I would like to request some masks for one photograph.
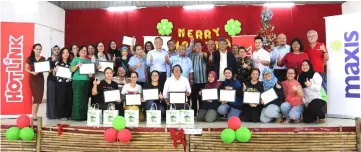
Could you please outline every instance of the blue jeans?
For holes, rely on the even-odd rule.
[[[217,110],[219,114],[223,115],[227,115],[227,119],[228,119],[233,116],[239,117],[241,113],[241,110],[235,109],[231,107],[227,104],[221,104],[218,108]]]
[[[289,103],[287,102],[283,102],[285,103],[282,103],[280,108],[281,108],[282,113],[287,119],[298,120],[300,119],[301,115],[302,114],[304,110],[304,106],[303,105],[292,107],[293,106]]]
[[[321,75],[322,79],[322,86],[326,94],[327,94],[327,75],[324,73],[318,73]]]
[[[165,107],[161,104],[163,103],[158,102],[160,101],[155,102],[151,100],[147,101],[146,101],[144,105],[144,109],[146,110],[150,110],[152,107],[152,105],[153,103],[157,105],[157,110],[161,110],[162,117],[164,114],[165,116],[166,111]],[[155,110],[154,108],[151,110]]]

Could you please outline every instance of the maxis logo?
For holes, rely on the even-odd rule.
[[[358,57],[359,51],[359,33],[356,31],[353,31],[349,32],[345,32],[344,35],[344,42],[345,40],[344,47],[344,53],[346,54],[345,61],[345,71],[347,75],[346,79],[345,80],[346,85],[345,92],[345,97],[348,98],[360,98],[360,68],[359,55]]]

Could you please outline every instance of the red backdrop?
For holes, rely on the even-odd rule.
[[[242,32],[238,35],[252,35],[257,34],[260,28],[260,16],[264,6],[251,6],[241,5],[239,6],[228,6],[216,7],[211,10],[185,10],[181,7],[154,7],[141,9],[130,12],[110,12],[106,10],[99,9],[91,10],[66,10],[66,17],[65,43],[68,47],[73,43],[80,45],[84,44],[95,43],[101,40],[107,44],[110,40],[116,40],[119,46],[123,35],[136,36],[138,43],[143,44],[143,36],[154,36],[158,35],[156,27],[157,23],[162,19],[167,19],[172,22],[174,26],[171,36],[177,40],[187,40],[186,38],[178,39],[178,28],[185,28],[187,33],[187,29],[193,29],[193,35],[195,35],[195,30],[204,30],[209,29],[211,32],[213,28],[220,28],[219,37],[217,38],[212,31],[212,39],[218,39],[220,37],[231,39],[225,31],[224,26],[228,20],[232,18],[239,20],[242,24]],[[306,34],[311,28],[319,32],[319,41],[325,42],[325,22],[323,16],[341,15],[341,4],[314,4],[312,5],[297,5],[291,8],[272,8],[273,16],[271,22],[275,27],[275,33],[285,33],[289,43],[292,38],[298,37],[302,39],[305,45],[307,43]]]

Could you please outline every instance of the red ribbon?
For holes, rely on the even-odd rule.
[[[63,131],[63,127],[67,127],[70,125],[66,124],[57,124],[58,128],[58,136],[61,136]]]
[[[177,144],[179,140],[185,149],[185,142],[184,135],[184,131],[185,130],[181,129],[178,131],[175,129],[170,129],[171,138],[173,139],[173,145],[176,149],[177,148]]]

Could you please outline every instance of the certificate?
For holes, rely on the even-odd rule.
[[[35,62],[34,65],[34,72],[38,72],[36,73],[43,72],[49,72],[50,70],[50,62],[48,61],[43,61],[41,62]]]
[[[150,100],[159,100],[159,92],[157,88],[155,89],[143,89],[143,98],[145,101]]]
[[[141,95],[139,94],[126,94],[126,105],[141,105]]]
[[[260,100],[260,92],[246,92],[248,91],[244,92],[244,97],[243,102],[247,104],[259,104]]]
[[[273,88],[266,91],[261,94],[261,98],[264,104],[264,105],[268,104],[268,103],[273,101],[277,99],[278,99],[278,97],[274,89]]]
[[[133,41],[133,37],[123,36],[123,40],[122,44],[132,46],[133,45],[134,47],[136,40],[134,37],[134,42],[131,41]]]
[[[220,96],[219,101],[231,102],[235,102],[235,90],[229,90],[221,89],[220,92]]]
[[[185,103],[186,99],[186,93],[184,92],[171,92],[170,91],[169,96],[170,103]]]
[[[85,63],[87,64],[82,64],[79,68],[79,73],[82,74],[94,74],[95,72],[95,68],[93,63]]]
[[[218,89],[216,88],[212,88],[214,89],[202,89],[202,101],[213,100],[218,100]]]
[[[114,65],[113,62],[99,62],[100,67],[101,65],[101,69],[99,69],[99,71],[104,72],[105,69],[109,67],[110,68],[113,70]]]
[[[103,101],[108,102],[120,101],[121,99],[120,95],[120,91],[118,90],[112,90],[108,91],[104,91],[104,98],[105,100]]]
[[[56,73],[56,76],[59,77],[64,78],[71,79],[72,75],[72,73],[69,68],[64,67],[60,66],[58,66],[57,69],[58,69]]]

